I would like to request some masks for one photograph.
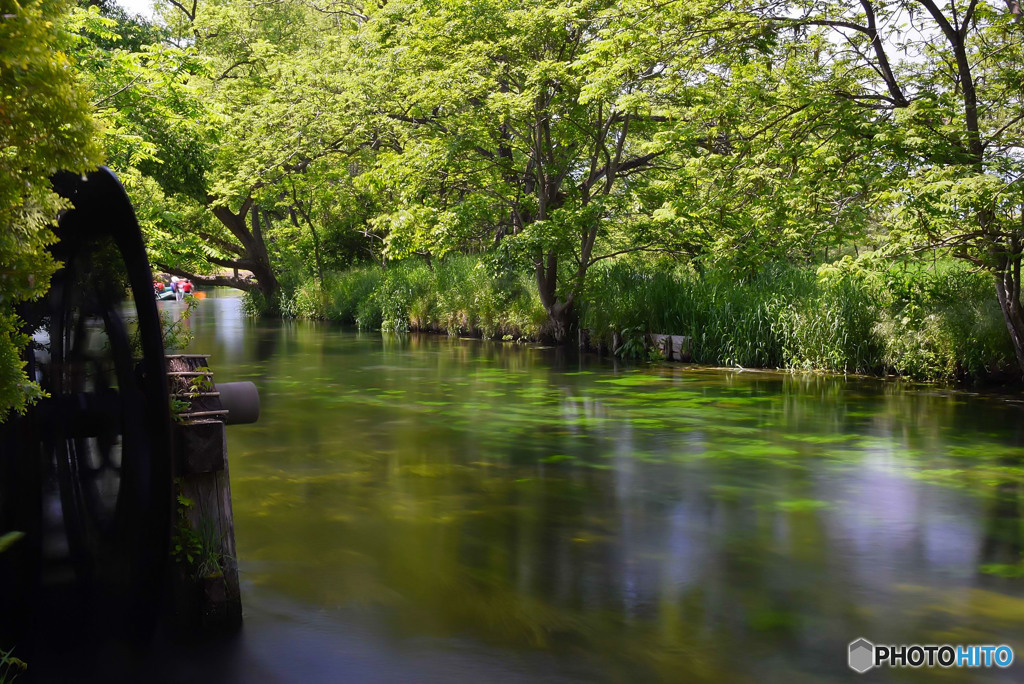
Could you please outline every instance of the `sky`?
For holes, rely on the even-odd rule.
[[[153,13],[152,4],[152,0],[117,0],[117,3],[131,14],[139,14],[147,17],[151,17]]]

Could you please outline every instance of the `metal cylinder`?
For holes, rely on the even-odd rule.
[[[216,383],[215,391],[220,392],[220,400],[222,407],[228,411],[225,421],[227,425],[256,423],[260,414],[260,401],[258,391],[254,383],[247,381],[239,382]]]

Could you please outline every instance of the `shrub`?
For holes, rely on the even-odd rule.
[[[989,276],[969,270],[966,266],[956,263],[947,263],[914,278],[912,287],[901,284],[893,306],[881,316],[875,331],[882,341],[884,364],[898,374],[916,378],[948,380],[978,378],[1011,372],[1014,368],[1015,357]]]
[[[360,326],[369,328],[380,327],[379,315],[366,310],[360,312],[360,307],[369,300],[370,296],[376,288],[383,270],[375,266],[366,266],[352,269],[339,274],[333,274],[325,278],[326,303],[325,310],[326,318],[348,324],[357,324],[362,317],[367,325]]]
[[[261,291],[253,289],[244,293],[242,300],[242,311],[246,316],[255,317],[269,317],[280,315],[280,302],[276,300],[268,300]]]

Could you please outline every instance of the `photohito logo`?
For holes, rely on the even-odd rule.
[[[874,666],[874,645],[862,637],[849,644],[848,664],[854,670],[859,673],[865,672]]]
[[[848,645],[848,666],[858,673],[863,673],[875,667],[953,667],[1009,667],[1013,662],[1015,656],[1011,647],[1003,645],[876,645],[863,638],[859,638]]]

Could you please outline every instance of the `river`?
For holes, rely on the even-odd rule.
[[[847,679],[846,644],[861,636],[875,643],[1010,644],[1024,660],[1024,588],[1020,513],[1024,404],[1010,399],[874,380],[673,366],[630,366],[533,346],[417,335],[390,336],[307,322],[253,321],[242,316],[237,297],[206,298],[190,322],[195,339],[190,351],[208,353],[218,380],[252,380],[261,392],[263,411],[259,424],[228,428],[237,545],[246,621],[243,635],[228,649],[177,663],[180,676],[223,681],[814,681]],[[950,680],[1020,679],[1020,662],[1006,671],[944,671]]]

